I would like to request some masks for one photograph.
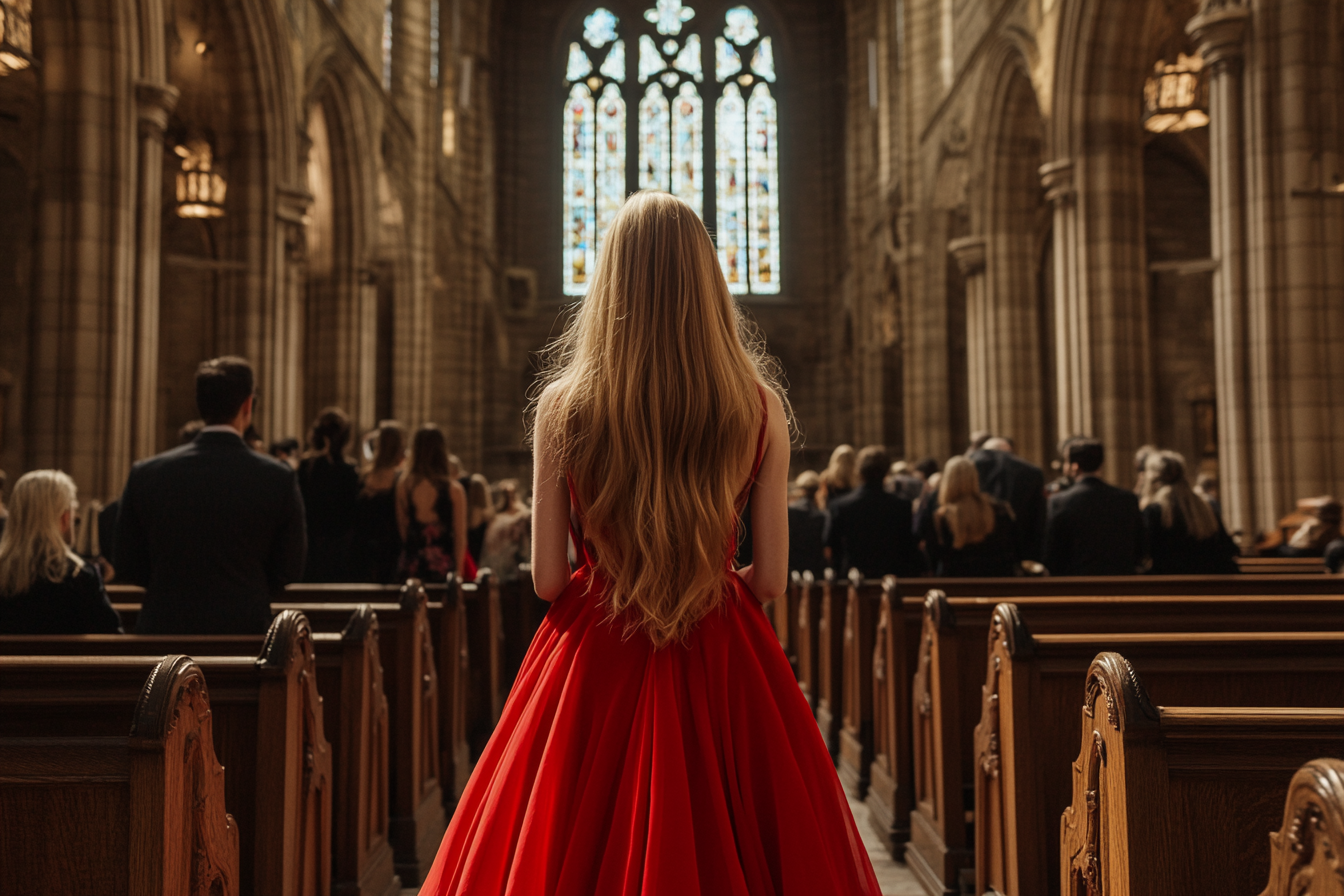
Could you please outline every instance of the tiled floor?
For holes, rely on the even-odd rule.
[[[873,829],[869,821],[869,810],[864,804],[851,798],[849,802],[861,835],[868,850],[883,896],[924,896],[924,891],[914,876],[903,863],[895,861],[880,843],[877,832]]]
[[[883,896],[924,896],[924,892],[912,874],[904,864],[894,861],[880,843],[876,832],[872,830],[868,817],[868,809],[860,802],[850,799],[850,807],[869,853],[880,885]],[[417,889],[407,889],[402,891],[402,896],[417,896]]]

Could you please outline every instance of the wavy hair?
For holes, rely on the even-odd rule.
[[[737,500],[751,471],[738,463],[753,451],[763,418],[758,386],[774,390],[789,409],[772,359],[730,295],[714,247],[701,220],[687,204],[667,193],[637,192],[628,199],[609,229],[588,293],[559,339],[548,349],[538,394],[549,423],[550,449],[575,488],[596,568],[607,580],[610,616],[626,614],[627,633],[641,629],[658,647],[682,639],[724,596],[725,557],[738,520]]]
[[[1187,532],[1198,541],[1208,538],[1218,533],[1218,520],[1208,502],[1195,493],[1187,479],[1184,457],[1177,452],[1165,450],[1153,450],[1145,459],[1146,492],[1151,495],[1150,502],[1161,506],[1161,523],[1164,528],[1171,528],[1177,518],[1183,521]]]
[[[939,487],[939,506],[935,513],[937,517],[945,522],[953,537],[953,546],[956,550],[982,541],[995,529],[995,508],[993,502],[981,492],[977,468],[972,461],[961,455],[948,460]]]
[[[61,530],[61,517],[67,511],[74,511],[77,494],[76,484],[66,473],[56,470],[36,470],[23,475],[15,485],[8,505],[9,515],[0,543],[0,597],[16,595],[28,591],[40,578],[59,583],[68,575],[72,564],[77,570],[85,564],[70,548]]]

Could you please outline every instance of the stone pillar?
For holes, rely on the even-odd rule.
[[[1209,68],[1210,136],[1210,180],[1213,259],[1217,261],[1213,282],[1217,414],[1219,419],[1219,470],[1222,502],[1229,531],[1242,531],[1246,539],[1252,538],[1257,514],[1252,479],[1251,404],[1249,398],[1250,376],[1246,279],[1246,214],[1244,140],[1242,109],[1244,35],[1250,11],[1235,4],[1212,9],[1208,4],[1187,26]]]
[[[142,81],[135,85],[139,128],[139,179],[137,201],[137,228],[134,264],[135,289],[133,367],[130,404],[132,413],[131,434],[132,461],[144,458],[156,453],[159,370],[159,323],[163,165],[164,161],[164,131],[180,94],[176,87],[168,84]]]
[[[277,193],[277,258],[280,270],[274,297],[266,313],[268,325],[265,329],[265,360],[261,388],[263,395],[259,428],[270,440],[305,432],[303,384],[304,304],[307,275],[305,217],[312,198],[304,189],[282,188]]]
[[[955,259],[966,283],[967,371],[969,426],[972,432],[993,427],[993,416],[990,379],[993,375],[992,355],[997,335],[993,329],[986,282],[986,242],[983,236],[967,236],[948,242],[948,251]]]
[[[1054,277],[1057,420],[1059,440],[1075,434],[1094,434],[1091,365],[1091,329],[1086,296],[1083,250],[1072,159],[1061,159],[1042,165],[1040,172],[1047,199],[1053,206]]]

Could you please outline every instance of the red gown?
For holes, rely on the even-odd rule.
[[[551,607],[530,646],[499,722],[462,795],[420,896],[878,896],[880,890],[824,742],[761,605],[729,564],[722,605],[702,619],[685,642],[657,649],[639,632],[625,639],[621,621],[606,622],[602,576],[594,571],[586,542],[573,533],[584,554],[581,566]],[[764,419],[751,481],[759,470],[764,446]]]

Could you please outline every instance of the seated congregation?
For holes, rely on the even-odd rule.
[[[516,483],[465,477],[436,426],[407,431],[389,420],[362,441],[358,466],[347,457],[351,425],[336,408],[317,416],[306,453],[278,442],[270,457],[248,436],[255,384],[247,362],[226,357],[201,364],[196,391],[204,424],[187,443],[136,465],[111,513],[80,512],[75,482],[59,471],[30,471],[13,485],[0,543],[0,814],[35,821],[5,836],[0,864],[39,891],[391,896],[422,881],[548,605],[535,596],[528,563],[530,510]],[[1330,850],[1344,835],[1344,611],[1339,578],[1323,574],[1339,532],[1339,504],[1317,500],[1271,557],[1240,557],[1208,483],[1192,485],[1180,455],[1153,449],[1140,454],[1133,491],[1102,482],[1103,445],[1085,437],[1066,441],[1055,483],[1000,438],[985,438],[944,465],[894,463],[882,447],[837,448],[826,471],[799,474],[789,515],[790,588],[764,607],[849,796],[865,803],[866,824],[930,894],[1191,893],[1333,894]],[[737,559],[750,563],[749,531]]]

